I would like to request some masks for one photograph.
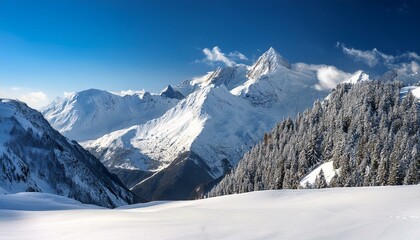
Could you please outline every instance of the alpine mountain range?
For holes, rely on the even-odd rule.
[[[12,100],[2,100],[0,121],[8,123],[2,125],[1,134],[6,135],[1,140],[2,165],[1,176],[8,181],[0,186],[0,191],[10,192],[27,191],[47,192],[74,198],[82,202],[112,207],[140,201],[192,199],[202,197],[235,168],[247,152],[246,163],[240,164],[241,172],[251,155],[263,158],[253,147],[262,148],[264,140],[278,138],[273,133],[267,135],[282,120],[296,116],[327,98],[338,99],[337,94],[329,95],[335,86],[320,86],[319,71],[334,66],[290,63],[271,47],[251,65],[237,64],[231,67],[221,67],[202,76],[186,80],[176,86],[168,86],[158,94],[142,91],[126,93],[122,92],[116,93],[93,89],[78,92],[54,101],[39,113],[20,102]],[[360,69],[336,84],[361,84],[372,81],[385,82],[400,80],[403,86],[416,84],[420,79],[419,73],[409,74],[394,69],[374,79]],[[323,161],[315,161],[299,175],[294,184],[286,187],[297,188],[298,182]],[[232,193],[224,189],[230,179],[237,178],[238,173],[234,172],[222,184],[213,195]],[[42,162],[34,162],[34,158],[43,158]],[[404,90],[414,91],[417,87],[411,87]]]

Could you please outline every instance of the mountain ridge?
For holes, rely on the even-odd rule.
[[[0,99],[0,120],[1,124],[0,131],[0,166],[0,187],[4,192],[14,193],[22,191],[46,192],[73,198],[82,202],[108,207],[114,207],[132,203],[136,200],[134,195],[126,189],[115,175],[110,174],[106,168],[94,157],[75,142],[68,140],[51,127],[42,114],[30,108],[22,102],[6,99]]]

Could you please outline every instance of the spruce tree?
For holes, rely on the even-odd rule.
[[[319,173],[316,177],[315,184],[315,186],[317,189],[326,188],[328,185],[324,175],[324,174],[322,167]]]

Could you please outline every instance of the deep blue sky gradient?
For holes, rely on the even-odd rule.
[[[247,56],[251,62],[272,45],[290,62],[303,62],[317,64],[330,64],[350,72],[366,66],[351,59],[335,46],[338,41],[355,48],[369,50],[375,47],[388,54],[397,54],[409,51],[420,53],[420,4],[415,1],[272,1],[265,0],[253,1],[204,0],[160,1],[59,0],[33,0],[13,1],[0,0],[0,84],[4,87],[24,87],[45,92],[52,97],[60,95],[65,91],[77,91],[89,88],[98,88],[112,91],[130,89],[144,89],[158,92],[168,84],[176,84],[187,78],[201,74],[215,67],[195,60],[203,59],[202,49],[218,46],[225,52],[239,51]]]

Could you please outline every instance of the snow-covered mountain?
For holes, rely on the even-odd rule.
[[[119,180],[115,175],[110,174],[106,168],[93,156],[74,141],[70,141],[53,129],[40,113],[30,108],[25,104],[14,100],[0,99],[0,186],[1,192],[7,193],[26,192],[40,192],[51,193],[76,199],[84,203],[94,204],[107,207],[121,206],[134,201],[134,196]]]
[[[355,84],[360,82],[367,81],[371,80],[368,74],[361,70],[358,70],[360,71],[356,71],[347,81],[344,82],[348,83]]]
[[[106,91],[94,89],[90,89],[78,93],[74,93],[67,97],[58,99],[45,108],[42,112],[45,117],[51,124],[56,129],[70,139],[80,141],[92,140],[102,136],[107,133],[134,125],[144,123],[149,120],[159,117],[178,102],[177,95],[173,98],[164,94],[162,96],[149,94],[149,92],[117,95]]]
[[[125,116],[123,107],[114,107],[119,111],[104,111],[104,105],[102,100],[92,107],[85,107],[90,95],[77,100],[64,100],[65,104],[52,104],[44,113],[52,124],[66,136],[74,136],[65,129],[71,129],[79,140],[91,140],[81,142],[84,147],[101,160],[110,171],[117,174],[124,183],[140,196],[147,196],[151,199],[182,199],[194,197],[236,165],[246,151],[256,144],[277,122],[288,116],[293,116],[311,106],[316,99],[324,99],[327,95],[330,89],[321,89],[314,87],[319,83],[318,70],[329,66],[322,65],[291,64],[271,47],[251,67],[241,64],[231,67],[219,68],[202,76],[187,80],[175,87],[168,86],[160,95],[150,95],[158,104],[153,107],[162,106],[161,101],[168,101],[154,117],[138,119],[134,116]],[[356,72],[349,81],[358,81],[367,77],[361,72]],[[136,114],[149,116],[143,107],[136,110],[130,110]],[[60,119],[71,119],[76,118],[75,124],[68,120],[62,125]],[[75,106],[77,102],[83,110],[81,115]],[[98,117],[97,112],[107,112]],[[77,93],[71,99],[84,94]],[[93,134],[88,132],[93,125]],[[80,130],[80,122],[85,130]],[[109,132],[110,128],[119,130]],[[101,92],[101,96],[110,94]],[[121,104],[116,106],[125,106],[126,102]]]

